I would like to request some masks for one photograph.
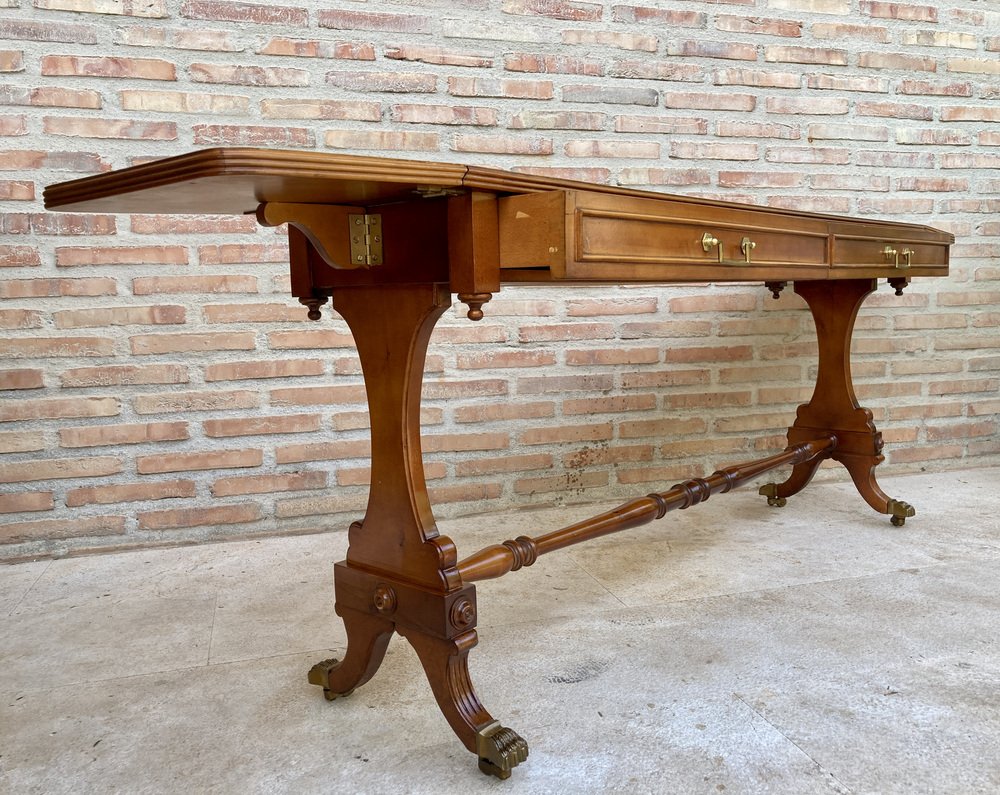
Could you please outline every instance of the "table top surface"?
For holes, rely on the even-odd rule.
[[[438,190],[491,192],[500,196],[558,190],[573,190],[619,196],[663,199],[706,208],[741,208],[789,219],[859,220],[809,213],[559,179],[474,166],[305,151],[274,150],[254,148],[218,148],[197,151],[52,185],[44,190],[45,208],[52,210],[115,213],[249,214],[265,202],[293,202],[371,207]],[[879,226],[931,232],[938,241],[953,242],[951,234],[924,226],[872,219]]]

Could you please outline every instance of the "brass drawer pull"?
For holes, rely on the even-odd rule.
[[[900,251],[887,244],[883,250],[883,253],[887,261],[892,260],[896,268],[903,269],[909,268],[912,264],[911,260],[912,256],[915,252],[907,247]],[[903,263],[900,262],[900,257],[903,257]]]
[[[740,246],[740,250],[744,257],[744,261],[728,260],[724,259],[724,247],[720,240],[709,232],[705,232],[701,240],[701,244],[705,252],[710,252],[712,248],[717,248],[718,260],[718,264],[732,265],[751,264],[751,252],[755,249],[757,244],[748,237],[744,236],[741,241]]]

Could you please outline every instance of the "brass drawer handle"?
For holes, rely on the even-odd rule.
[[[712,248],[717,248],[718,259],[718,263],[728,265],[751,264],[751,252],[755,249],[757,244],[748,237],[744,236],[741,241],[740,246],[740,250],[744,257],[744,261],[729,261],[724,258],[724,248],[720,240],[709,232],[705,232],[701,240],[702,247],[705,252],[710,252]]]
[[[900,251],[887,244],[883,250],[883,254],[887,261],[892,260],[896,268],[903,269],[910,268],[912,256],[915,252],[907,247]],[[903,263],[900,262],[900,257],[903,257]]]

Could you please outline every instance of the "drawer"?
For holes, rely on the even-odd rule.
[[[835,235],[833,261],[837,267],[864,269],[876,269],[887,273],[947,269],[949,248],[945,242],[940,244],[908,238],[901,239],[896,237]]]
[[[668,281],[761,281],[771,279],[824,278],[829,265],[828,226],[821,221],[740,207],[665,198],[650,199],[585,191],[567,190],[507,197],[500,200],[501,268],[544,271],[547,279],[593,282]]]

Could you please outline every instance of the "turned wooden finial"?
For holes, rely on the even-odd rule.
[[[490,301],[492,297],[492,293],[461,293],[457,296],[461,302],[465,303],[468,307],[467,317],[473,321],[479,321],[485,316],[481,308],[484,304]]]
[[[324,296],[320,297],[298,298],[299,302],[308,308],[307,316],[310,320],[317,321],[321,319],[321,314],[320,307],[328,301],[327,297]]]

